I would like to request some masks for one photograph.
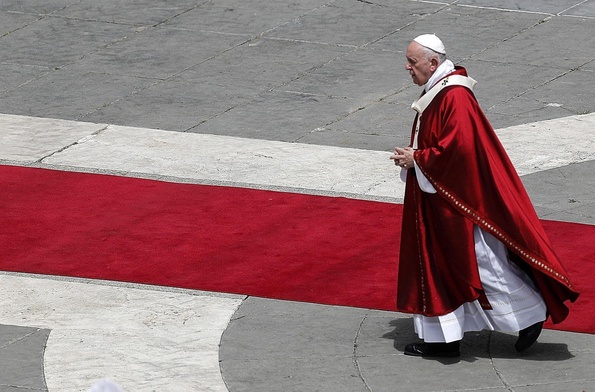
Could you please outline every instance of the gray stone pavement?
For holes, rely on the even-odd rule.
[[[552,1],[472,0],[453,1],[325,0],[281,1],[228,0],[130,1],[55,0],[43,3],[32,0],[0,1],[0,113],[85,121],[168,130],[388,151],[407,142],[412,114],[409,105],[419,92],[404,70],[404,47],[415,35],[432,31],[442,37],[453,60],[464,66],[479,83],[475,93],[495,128],[594,112],[595,102],[592,96],[595,67],[595,1]],[[518,357],[510,348],[514,336],[484,332],[467,337],[460,361],[430,361],[402,356],[402,346],[413,338],[410,318],[395,313],[247,298],[223,335],[220,355],[222,373],[230,391],[437,391],[441,390],[540,391],[586,391],[595,389],[593,336],[547,331],[529,355]],[[541,217],[594,224],[593,161],[528,175],[523,178]],[[45,390],[41,354],[49,331],[2,325],[0,329],[0,391]]]

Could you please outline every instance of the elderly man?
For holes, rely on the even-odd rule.
[[[424,87],[421,97],[411,105],[417,111],[409,147],[397,147],[391,158],[401,168],[401,177],[406,183],[398,281],[397,307],[400,311],[414,314],[414,328],[422,342],[408,344],[405,348],[406,355],[434,357],[455,357],[460,355],[459,343],[466,331],[491,330],[520,333],[514,348],[520,352],[527,350],[537,339],[548,316],[557,324],[565,319],[568,313],[565,300],[575,301],[578,294],[552,248],[518,175],[473,94],[474,80],[468,77],[465,68],[456,66],[447,58],[443,42],[435,35],[425,34],[414,39],[407,47],[407,68],[415,84]]]

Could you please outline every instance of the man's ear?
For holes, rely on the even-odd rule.
[[[431,58],[430,63],[430,68],[433,72],[434,71],[438,68],[438,59],[434,57],[435,58]]]

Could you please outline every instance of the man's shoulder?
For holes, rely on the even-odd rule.
[[[461,66],[455,66],[455,69],[449,74],[446,77],[453,75],[458,75],[468,77],[467,69]]]
[[[440,102],[444,104],[452,103],[454,100],[457,104],[461,104],[463,101],[473,105],[477,103],[475,99],[475,96],[471,88],[468,86],[460,84],[452,84],[445,88],[440,92],[438,97]]]
[[[448,83],[438,94],[435,100],[438,107],[445,108],[450,107],[448,106],[456,107],[461,110],[466,107],[470,110],[477,110],[472,108],[477,108],[479,105],[475,97],[471,84],[453,83]]]
[[[467,96],[474,97],[473,91],[476,81],[468,77],[466,73],[457,73],[455,72],[450,74],[446,77],[439,83],[443,83],[443,87],[439,94],[441,96],[449,95],[450,96]]]
[[[454,71],[446,75],[436,83],[435,88],[438,88],[443,91],[445,90],[449,90],[453,87],[461,87],[469,89],[471,93],[477,82],[473,79],[469,77],[465,68],[460,66],[456,66]]]

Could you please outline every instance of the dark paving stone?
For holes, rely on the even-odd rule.
[[[29,390],[38,391],[46,391],[45,379],[43,365],[43,358],[45,347],[50,331],[46,329],[5,325],[0,325],[0,391],[20,391]]]

